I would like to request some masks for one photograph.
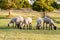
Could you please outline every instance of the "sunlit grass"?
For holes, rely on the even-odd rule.
[[[15,14],[16,16],[20,16],[20,15],[24,17],[28,17],[28,16],[33,18],[34,19],[32,25],[32,30],[26,30],[28,29],[23,30],[11,27],[9,27],[7,26],[8,22],[12,19],[7,18],[9,19],[6,19],[6,14],[4,15],[0,14],[1,15],[0,18],[1,18],[0,21],[0,40],[60,40],[60,23],[57,22],[60,22],[60,18],[59,20],[60,16],[60,14],[49,14],[49,16],[55,20],[55,25],[57,26],[57,30],[41,30],[43,29],[39,30],[36,30],[36,19],[39,17],[41,17],[41,14],[35,14],[37,13],[33,14],[35,13],[31,14],[27,14],[23,13],[21,14]],[[3,17],[4,17],[4,18],[3,19]],[[54,19],[54,17],[55,17],[55,18]],[[58,17],[59,17],[59,18],[58,19]],[[57,19],[56,20],[56,18],[57,18]]]

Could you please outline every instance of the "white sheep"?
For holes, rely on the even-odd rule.
[[[41,20],[43,19],[39,17],[37,20],[37,24],[36,29],[40,29],[42,25],[43,20]]]
[[[21,27],[24,20],[25,19],[21,16],[17,17],[16,23],[18,28],[22,29],[22,27]]]
[[[56,27],[53,20],[47,17],[44,17],[43,29],[44,29],[44,23],[46,23],[46,30],[47,28],[47,24],[49,24],[49,31],[51,27],[52,30],[52,26],[55,27]]]
[[[25,25],[27,25],[27,30],[28,28],[31,29],[32,27],[32,18],[28,17],[26,18],[25,18],[23,23],[24,25],[23,29],[24,28],[25,30]]]
[[[12,20],[8,23],[8,27],[10,24],[13,24],[14,27],[14,23],[16,28],[16,26],[19,27],[19,26],[23,21],[24,20],[22,16],[18,16],[20,17],[12,18]]]

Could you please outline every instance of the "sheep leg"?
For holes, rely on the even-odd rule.
[[[9,23],[8,26],[9,28]]]
[[[28,28],[28,23],[27,25],[27,30]]]
[[[15,29],[17,25],[15,22]]]
[[[44,21],[43,23],[43,31],[44,29]]]
[[[40,29],[42,29],[42,26],[40,24]]]
[[[21,29],[22,29],[20,24],[19,27]]]
[[[14,24],[13,22],[13,26],[14,28]]]
[[[38,26],[36,26],[36,29],[38,29]]]
[[[52,24],[51,26],[51,31],[52,29]]]
[[[47,29],[47,22],[46,24],[46,31]]]
[[[50,26],[51,26],[49,23],[49,29],[50,31]]]
[[[29,27],[29,29],[32,29],[32,24],[30,22]]]
[[[39,29],[38,22],[36,28],[37,29]]]
[[[23,29],[25,29],[25,25],[24,23]]]
[[[19,28],[19,24],[16,24],[17,28]]]
[[[38,26],[38,29],[40,29],[40,26]]]
[[[36,29],[40,29],[40,25],[38,23]]]
[[[22,29],[21,26],[20,22],[19,24],[19,28]]]
[[[38,26],[38,29],[40,29],[40,23]]]
[[[21,24],[19,22],[17,25],[18,28],[22,29],[21,26]]]

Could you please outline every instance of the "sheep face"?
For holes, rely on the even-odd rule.
[[[54,26],[54,30],[56,30],[56,28],[58,27]]]
[[[51,25],[52,25],[54,30],[56,30],[57,27],[53,24],[55,23],[51,23]]]
[[[39,17],[37,20],[37,24],[36,29],[40,29],[41,25],[43,21],[42,22],[42,18]]]
[[[11,24],[15,23],[11,20],[8,24],[8,28]]]

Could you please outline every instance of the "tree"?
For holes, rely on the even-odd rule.
[[[53,8],[54,7],[56,9],[60,9],[60,4],[57,4],[57,2],[53,2],[53,4],[51,4]]]
[[[36,0],[33,5],[32,8],[33,10],[40,11],[44,11],[42,12],[46,11],[50,11],[48,12],[55,10],[53,9],[55,8],[50,5],[53,4],[54,0],[43,0],[45,1],[41,0]]]
[[[0,8],[5,9],[17,8],[16,7],[16,6],[14,2],[10,0],[1,0],[0,3]]]
[[[41,0],[36,0],[32,6],[32,9],[40,12],[43,12],[43,17],[46,16],[47,12],[50,12],[55,10],[53,6],[51,5],[56,1],[54,0],[43,0],[45,1]],[[44,14],[44,12],[45,12],[45,13]]]
[[[30,8],[31,7],[28,1],[29,0],[0,0],[0,8],[5,9],[12,9],[10,8],[17,9],[26,8]]]
[[[4,1],[0,0],[0,8],[5,9],[5,7],[6,1]]]
[[[17,6],[19,9],[24,8],[30,8],[31,7],[28,1],[26,0],[27,1],[23,0],[19,2],[18,1]]]
[[[24,1],[23,6],[23,8],[30,8],[31,6],[28,1]]]

